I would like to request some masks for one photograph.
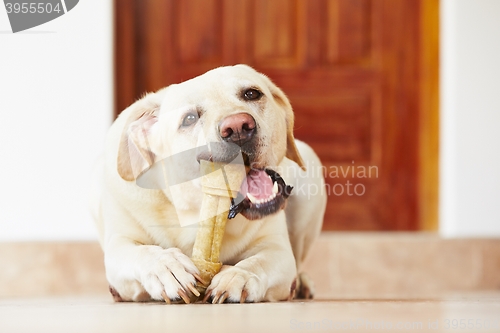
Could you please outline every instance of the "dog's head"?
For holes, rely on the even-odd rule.
[[[249,219],[256,219],[275,212],[283,207],[287,195],[284,183],[272,169],[280,164],[285,155],[303,168],[303,162],[295,145],[293,133],[294,117],[291,106],[285,94],[264,75],[245,65],[217,68],[186,82],[169,86],[153,94],[149,94],[131,106],[126,114],[127,120],[120,144],[117,163],[118,172],[124,180],[133,181],[144,175],[146,170],[156,169],[159,174],[163,174],[169,186],[168,197],[176,202],[179,209],[189,209],[192,203],[199,207],[194,191],[199,192],[199,159],[205,159],[220,162],[230,162],[237,154],[242,153],[244,163],[248,171],[247,179],[243,182],[241,193],[245,199],[242,214]],[[173,186],[185,182],[190,184],[177,194],[172,193]],[[160,169],[155,162],[169,160],[165,169],[165,162]]]

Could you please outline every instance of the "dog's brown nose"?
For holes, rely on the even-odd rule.
[[[251,140],[256,130],[256,124],[254,118],[250,115],[246,113],[240,113],[229,116],[222,120],[219,125],[219,129],[220,135],[223,140],[227,142],[231,142],[241,146]]]

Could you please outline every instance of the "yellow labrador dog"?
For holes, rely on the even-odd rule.
[[[202,198],[199,175],[199,160],[205,158],[216,161],[227,161],[237,147],[249,172],[242,185],[241,199],[227,223],[220,255],[224,265],[207,290],[207,299],[216,302],[254,302],[287,300],[297,291],[307,298],[312,292],[310,282],[297,273],[313,241],[320,232],[326,203],[323,176],[319,159],[308,145],[294,139],[293,132],[294,118],[292,108],[285,94],[264,75],[245,65],[217,68],[188,81],[170,86],[146,95],[122,112],[109,130],[103,160],[99,166],[92,195],[92,210],[99,232],[101,245],[104,251],[106,273],[111,292],[116,301],[139,301],[171,299],[176,300],[189,293],[200,274],[190,259],[197,230],[196,225]],[[168,165],[166,186],[144,177],[161,160],[167,160],[173,156],[182,156]],[[211,143],[216,144],[218,149],[201,149]]]

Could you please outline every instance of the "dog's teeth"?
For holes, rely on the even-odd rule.
[[[272,200],[276,197],[276,194],[274,193],[272,193],[268,198],[261,200],[266,203],[271,201]]]
[[[250,193],[247,193],[247,196],[250,201],[254,204],[261,204],[266,203],[272,200],[276,197],[276,193],[272,193],[268,198],[260,199],[258,199]],[[274,188],[273,191],[274,192]]]
[[[278,192],[278,186],[277,182],[274,182],[273,188],[272,190],[274,195],[275,193],[275,196]]]
[[[247,195],[248,199],[253,203],[255,204],[258,203],[259,200],[255,198],[252,194],[248,192]]]

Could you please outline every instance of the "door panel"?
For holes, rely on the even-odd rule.
[[[221,8],[221,1],[217,0],[196,0],[194,1],[176,1],[173,13],[169,18],[172,19],[173,25],[172,30],[176,32],[171,35],[175,41],[173,49],[176,50],[173,54],[176,59],[176,63],[180,66],[187,66],[198,63],[219,63],[223,62],[223,46],[222,26],[219,21],[219,11]]]
[[[425,48],[422,44],[423,3],[438,5],[436,0],[148,0],[123,0],[115,3],[116,24],[117,107],[120,111],[145,92],[189,79],[217,66],[246,63],[269,76],[289,97],[296,115],[295,136],[311,145],[324,163],[329,200],[324,225],[324,230],[417,230],[420,224],[421,198],[419,194],[419,166],[422,158],[419,138],[422,113],[419,102],[422,95],[420,76],[423,64],[421,55]]]

